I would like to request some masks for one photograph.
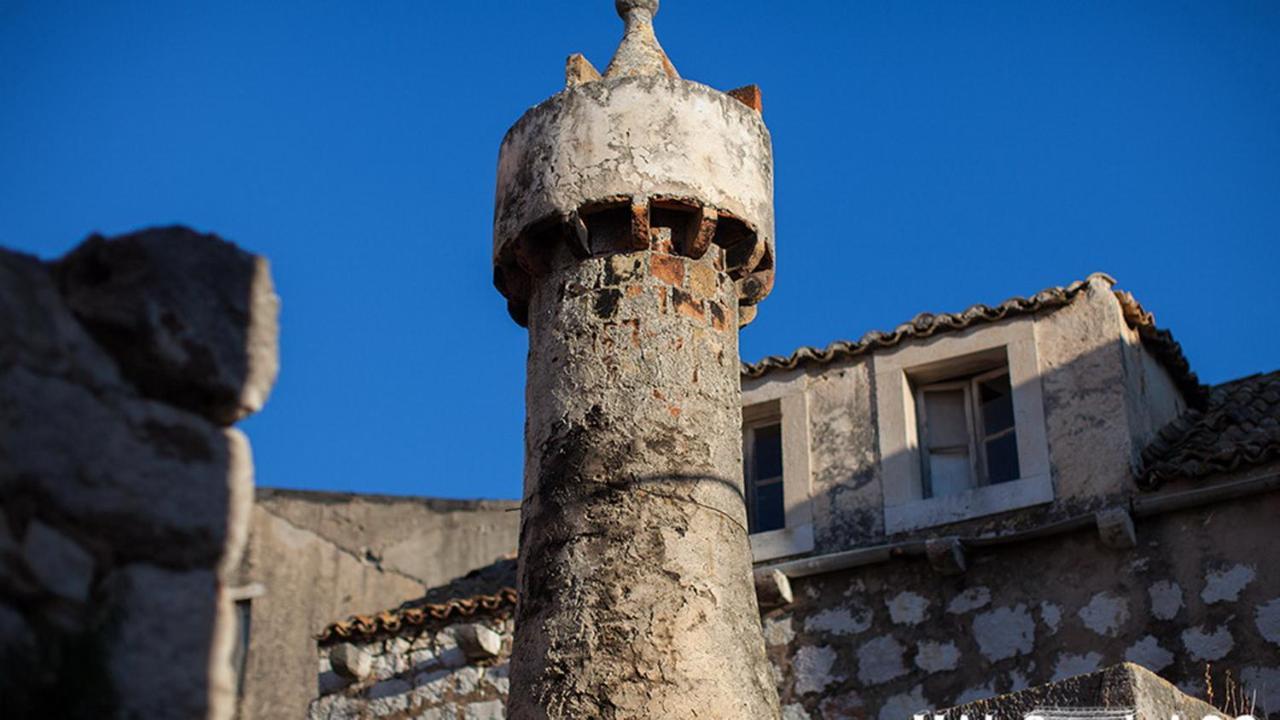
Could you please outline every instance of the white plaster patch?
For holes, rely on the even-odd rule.
[[[925,640],[917,643],[917,653],[914,661],[916,665],[927,672],[936,672],[954,670],[958,665],[960,653],[954,642],[941,643]]]
[[[1255,624],[1262,637],[1272,644],[1280,645],[1280,598],[1276,598],[1258,607],[1255,612]],[[1275,709],[1280,710],[1280,706]]]
[[[1141,665],[1154,672],[1158,672],[1174,663],[1174,654],[1160,646],[1156,637],[1152,635],[1147,635],[1125,651],[1125,660]]]
[[[782,709],[782,720],[811,720],[811,716],[807,712],[802,705],[796,703],[785,705]]]
[[[865,685],[880,684],[904,675],[907,671],[903,662],[904,647],[892,636],[881,636],[863,643],[857,651],[858,661],[858,678]]]
[[[963,705],[972,702],[992,697],[997,694],[993,682],[989,682],[985,685],[981,686],[968,688],[961,692],[956,698],[953,703],[955,705]]]
[[[845,607],[838,607],[824,610],[813,615],[805,620],[805,632],[823,632],[841,636],[855,634],[863,632],[870,628],[872,621],[871,612],[865,608],[857,608],[853,611]]]
[[[844,680],[842,676],[833,675],[831,671],[837,660],[837,653],[830,646],[804,646],[797,651],[792,665],[795,676],[795,693],[802,694],[820,692],[829,685]]]
[[[1060,626],[1062,611],[1061,607],[1055,604],[1047,602],[1042,602],[1040,606],[1040,611],[1041,619],[1048,628],[1051,634],[1056,634]]]
[[[1256,702],[1259,712],[1255,714],[1259,717],[1265,717],[1263,710],[1273,714],[1280,710],[1280,667],[1255,667],[1243,667],[1239,676],[1247,693],[1257,692]]]
[[[1051,682],[1092,672],[1101,667],[1102,655],[1097,652],[1090,652],[1084,655],[1064,654],[1059,655]]]
[[[946,611],[951,614],[961,614],[987,606],[991,600],[991,594],[989,588],[980,586],[966,589],[963,593],[953,598],[947,606]]]
[[[847,598],[855,596],[855,594],[860,595],[865,593],[865,583],[860,579],[856,579],[851,582],[842,595]]]
[[[1010,688],[1010,692],[1018,692],[1026,689],[1030,687],[1030,683],[1028,678],[1020,672],[1016,670],[1009,671]]]
[[[924,597],[911,591],[903,591],[893,598],[886,601],[892,621],[897,624],[917,625],[925,619],[930,601]]]
[[[1203,625],[1198,627],[1185,630],[1181,636],[1184,645],[1193,660],[1215,661],[1224,657],[1230,652],[1234,645],[1233,639],[1229,631],[1225,626],[1216,628],[1210,633]]]
[[[763,624],[763,634],[767,646],[777,646],[789,644],[794,638],[794,633],[791,616],[786,615],[776,618],[766,618]]]
[[[484,672],[483,668],[473,666],[469,666],[459,669],[454,675],[454,681],[457,692],[463,695],[468,695],[474,692],[478,687]]]
[[[451,673],[445,669],[416,675],[414,681],[415,689],[411,692],[410,704],[428,705],[441,702],[447,693],[452,690]]]
[[[1169,620],[1174,618],[1183,605],[1183,591],[1178,583],[1171,581],[1160,581],[1151,585],[1148,589],[1150,599],[1152,615],[1158,619]]]
[[[904,720],[929,709],[929,702],[924,698],[922,686],[917,685],[908,693],[899,694],[889,697],[882,706],[878,716],[878,720]]]
[[[509,692],[509,665],[505,664],[488,668],[485,672],[485,682],[505,697]]]
[[[1115,636],[1130,616],[1127,599],[1108,592],[1102,592],[1094,595],[1089,604],[1079,610],[1078,615],[1086,627],[1099,635],[1108,636]]]
[[[1241,591],[1256,578],[1256,574],[1253,568],[1249,566],[1237,564],[1229,569],[1207,573],[1205,580],[1205,587],[1201,594],[1202,599],[1207,605],[1225,601],[1233,602],[1238,600]]]
[[[493,700],[480,703],[473,703],[466,706],[464,712],[464,716],[465,720],[505,720],[505,709],[502,700]]]
[[[990,660],[995,661],[1031,652],[1034,645],[1034,620],[1025,605],[1020,604],[1014,607],[1002,607],[976,616],[972,624],[974,637],[982,654]]]

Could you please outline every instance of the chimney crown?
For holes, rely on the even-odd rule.
[[[740,318],[754,317],[754,307],[772,288],[774,263],[773,164],[770,135],[762,119],[759,89],[752,85],[725,93],[680,77],[653,33],[653,18],[659,6],[656,0],[615,0],[615,7],[627,26],[622,41],[603,76],[581,55],[571,56],[566,64],[566,88],[526,112],[506,134],[499,152],[493,238],[495,284],[506,297],[513,317],[523,324],[533,279],[545,272],[546,249],[554,243],[567,243],[581,258],[648,246],[650,225],[671,225],[678,252],[697,258],[714,245],[724,249],[725,269],[739,285]],[[597,237],[593,228],[615,225],[623,215],[629,216],[635,243],[622,248]]]

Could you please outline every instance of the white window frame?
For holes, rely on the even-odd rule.
[[[810,448],[808,400],[806,390],[807,377],[803,373],[793,372],[773,373],[762,379],[744,382],[742,394],[744,441],[748,427],[780,422],[782,439],[783,484],[785,528],[749,535],[754,563],[812,552],[814,548],[814,531],[811,499]],[[744,463],[743,483],[744,501],[746,496],[746,476]]]
[[[1046,503],[1054,501],[1038,355],[1035,343],[1033,318],[1025,317],[919,341],[911,341],[873,356],[874,376],[886,532],[890,534],[927,528]],[[976,357],[988,363],[979,370],[990,369],[989,358],[1002,352],[1010,376],[1020,478],[994,485],[981,484],[965,492],[938,497],[925,497],[920,439],[918,433],[916,389],[930,380],[965,375]]]
[[[918,426],[917,432],[923,447],[923,438],[928,437],[928,421],[925,398],[925,393],[960,389],[964,393],[967,446],[971,486],[977,487],[991,484],[986,444],[1018,430],[1016,424],[991,435],[987,435],[980,397],[980,384],[992,379],[1010,375],[1007,366],[1003,365],[962,379],[936,382],[920,385],[914,389]],[[932,482],[927,454],[922,451],[921,459],[923,495],[932,497]]]

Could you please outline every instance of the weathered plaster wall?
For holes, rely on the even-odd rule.
[[[956,344],[988,334],[1005,332],[1013,323],[1032,322],[1041,396],[1055,502],[1016,512],[984,516],[945,526],[948,533],[967,534],[1022,528],[1116,505],[1136,490],[1130,471],[1141,447],[1152,434],[1186,407],[1168,372],[1144,348],[1126,323],[1109,281],[1100,276],[1091,279],[1087,291],[1069,305],[1025,318],[975,325],[965,330],[902,343],[894,351],[928,347],[944,340]],[[887,478],[880,453],[879,433],[884,431],[877,409],[875,375],[884,350],[853,359],[791,371],[777,371],[743,383],[745,399],[771,394],[770,387],[785,385],[808,393],[811,487],[816,555],[886,542],[884,508]]]
[[[346,493],[333,493],[262,488],[257,491],[257,505],[300,528],[309,530],[341,547],[359,555],[387,571],[407,576],[428,587],[444,584],[472,570],[514,554],[518,537],[519,503],[514,501],[459,500]]]
[[[265,403],[276,374],[276,298],[265,261],[217,238],[181,228],[163,228],[110,240],[95,236],[55,264],[0,250],[0,555],[0,714],[6,717],[229,718],[234,710],[234,679],[231,662],[235,623],[226,586],[245,545],[252,499],[252,463],[247,439],[229,424]]]
[[[261,585],[262,594],[250,600],[250,634],[239,720],[301,717],[316,694],[316,634],[329,623],[353,614],[379,612],[420,596],[424,591],[515,553],[518,523],[518,503],[503,501],[466,501],[260,489],[254,510],[249,549],[237,575],[240,586]]]
[[[883,498],[876,430],[874,388],[871,378],[872,360],[865,358],[806,373],[810,423],[811,487],[815,528],[815,553],[821,554],[845,550],[857,543],[884,536]]]
[[[1143,345],[1138,332],[1122,323],[1122,356],[1124,364],[1126,399],[1129,416],[1132,462],[1135,467],[1139,464],[1141,450],[1146,447],[1161,429],[1187,409],[1187,403],[1177,388],[1167,368]]]
[[[1126,369],[1123,362],[1122,345],[1128,331],[1109,283],[1095,276],[1084,296],[1062,308],[1036,317],[1035,333],[1041,366],[1045,413],[1056,497],[1065,514],[1102,507],[1133,488],[1130,459],[1136,456],[1130,430]]]
[[[945,707],[1086,672],[1123,661],[1137,662],[1171,680],[1191,694],[1202,696],[1206,663],[1212,663],[1220,694],[1224,670],[1256,689],[1274,713],[1280,702],[1280,579],[1268,557],[1274,536],[1268,529],[1280,506],[1280,495],[1273,494],[1164,516],[1138,523],[1139,548],[1121,552],[1102,546],[1094,532],[1084,532],[971,554],[969,571],[953,578],[937,574],[923,559],[903,559],[843,572],[792,580],[797,603],[764,616],[765,634],[785,705],[792,707],[792,718],[873,718],[899,720],[917,709]]]

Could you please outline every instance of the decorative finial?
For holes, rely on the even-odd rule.
[[[604,75],[606,78],[631,76],[664,75],[678,79],[678,73],[659,44],[653,29],[653,19],[658,10],[659,0],[615,0],[615,8],[625,23],[624,37]]]
[[[633,11],[640,10],[648,11],[651,20],[657,14],[659,6],[658,0],[615,0],[615,7],[620,17],[626,20],[629,13]]]

